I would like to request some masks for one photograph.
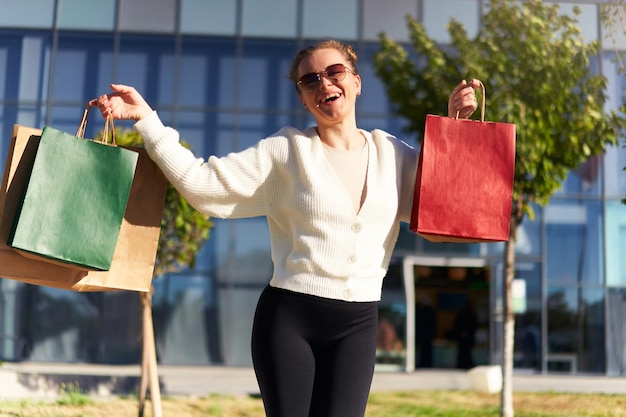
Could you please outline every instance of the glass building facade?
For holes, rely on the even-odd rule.
[[[381,128],[416,145],[403,131],[403,120],[393,115],[381,81],[373,74],[372,57],[381,31],[408,45],[405,17],[408,13],[423,22],[430,37],[444,44],[450,40],[445,26],[451,17],[463,23],[471,36],[477,33],[485,3],[475,0],[127,0],[0,0],[0,159],[4,165],[14,123],[39,128],[47,125],[73,133],[87,101],[109,91],[110,82],[135,85],[167,123],[178,129],[197,155],[223,154],[244,149],[287,124],[303,128],[315,122],[305,113],[287,74],[295,51],[317,39],[332,37],[352,42],[358,52],[363,88],[356,112],[361,129]],[[619,202],[626,194],[626,149],[620,146],[590,160],[571,173],[546,207],[536,207],[536,219],[523,222],[518,242],[516,278],[525,292],[523,305],[516,317],[515,367],[537,371],[626,375],[626,206]],[[472,300],[478,322],[475,363],[496,363],[500,360],[503,244],[432,244],[403,229],[381,300],[381,319],[391,326],[393,335],[379,349],[379,366],[455,368],[453,336],[454,311],[465,301]],[[164,364],[250,366],[249,339],[256,300],[272,274],[266,220],[218,220],[193,269],[155,279],[154,316],[159,362]],[[105,363],[139,363],[141,320],[139,296],[131,292],[77,293],[0,279],[0,360]],[[614,47],[626,52],[626,36],[607,37],[601,22],[598,1],[559,2],[563,13],[581,9],[580,23],[585,40],[601,40],[604,51],[593,65],[608,78],[609,108],[617,108],[626,98],[626,77],[617,70]],[[421,363],[423,323],[422,303],[432,307],[436,316],[430,364]],[[91,115],[85,136],[91,137],[104,126],[99,115]]]

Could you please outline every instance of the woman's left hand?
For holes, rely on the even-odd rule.
[[[464,119],[469,118],[478,107],[478,103],[474,91],[475,89],[480,88],[480,81],[476,79],[472,79],[468,84],[464,79],[458,84],[449,96],[448,107],[448,116],[456,119],[458,111],[458,118],[462,118]]]

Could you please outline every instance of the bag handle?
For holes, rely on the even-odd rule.
[[[112,116],[107,116],[104,127],[103,132],[101,143],[110,144],[116,147],[114,122]],[[79,138],[84,138],[87,123],[88,115],[92,107],[97,106],[97,99],[91,99],[88,103],[84,111],[80,122],[76,132],[75,136]],[[109,136],[111,137],[111,141],[108,140]]]
[[[478,80],[482,94],[481,109],[481,117],[479,121],[484,122],[485,111],[486,93],[484,85],[480,80]],[[456,114],[455,119],[457,119],[458,121],[459,115],[459,111],[457,111]]]

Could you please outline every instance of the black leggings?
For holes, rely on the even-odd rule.
[[[377,302],[348,302],[317,297],[274,288],[268,286],[260,296],[254,320],[252,336],[252,358],[267,417],[363,417],[365,411],[374,370],[378,313]]]

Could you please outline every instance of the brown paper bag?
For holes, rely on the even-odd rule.
[[[107,271],[89,271],[66,267],[22,256],[6,244],[13,220],[34,159],[41,130],[15,125],[0,190],[0,277],[8,278],[28,283],[78,291],[97,291],[120,290],[146,291],[150,290],[167,187],[167,181],[156,165],[151,161],[144,149],[131,148],[139,153],[139,159],[118,241],[115,249],[111,268]]]

